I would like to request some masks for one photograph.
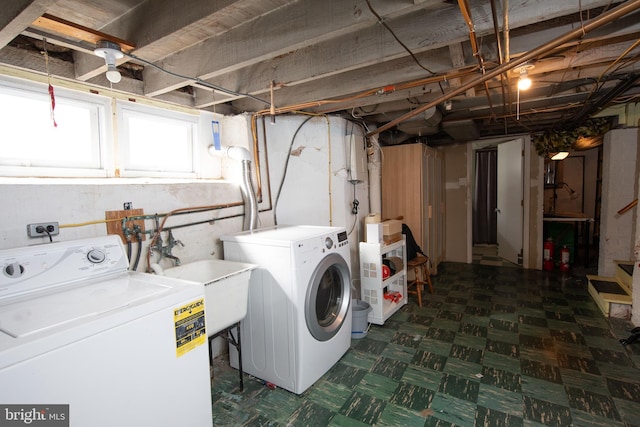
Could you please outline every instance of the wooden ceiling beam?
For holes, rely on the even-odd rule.
[[[32,26],[44,30],[52,32],[96,45],[100,40],[106,40],[118,44],[123,52],[129,52],[136,48],[134,43],[130,42],[102,32],[47,14],[45,14],[33,21]]]

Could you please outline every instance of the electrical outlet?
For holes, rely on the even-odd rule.
[[[27,232],[29,237],[41,237],[59,235],[59,222],[46,222],[44,223],[35,223],[27,225]]]

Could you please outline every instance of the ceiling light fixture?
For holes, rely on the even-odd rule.
[[[531,79],[528,77],[528,73],[526,70],[522,70],[517,84],[519,90],[527,90],[531,87],[532,83]]]
[[[520,112],[520,91],[524,91],[528,90],[531,86],[532,82],[528,75],[528,70],[534,68],[534,65],[526,63],[512,70],[520,76],[517,83],[517,109],[516,120],[519,120]]]
[[[95,55],[104,58],[107,66],[106,78],[113,83],[119,83],[121,80],[121,75],[116,66],[116,60],[121,58],[124,56],[122,52],[119,44],[106,40],[102,40],[97,43],[97,47],[94,51]]]
[[[551,155],[551,160],[560,161],[558,160],[563,160],[567,157],[569,156],[569,152],[563,151],[555,153],[553,153]]]
[[[532,86],[532,82],[528,75],[529,70],[534,68],[533,64],[526,63],[517,67],[513,70],[519,77],[517,84],[518,90],[527,90]]]

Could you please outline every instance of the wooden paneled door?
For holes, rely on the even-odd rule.
[[[433,265],[432,273],[437,274],[437,266],[440,262],[444,261],[445,245],[446,240],[444,235],[445,225],[445,219],[444,162],[444,155],[442,151],[430,148],[426,148],[427,160],[427,171],[428,177],[426,189],[427,198],[427,234],[428,238],[426,246]]]
[[[402,221],[410,227],[417,242],[432,261],[432,273],[437,273],[437,264],[442,261],[444,250],[444,212],[442,184],[443,160],[442,153],[423,144],[405,144],[401,145],[382,147],[382,180],[381,184],[382,218],[387,219],[402,217]]]

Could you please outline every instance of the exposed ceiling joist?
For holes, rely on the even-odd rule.
[[[34,20],[32,24],[36,28],[66,37],[83,41],[95,45],[102,40],[106,40],[118,44],[121,50],[125,52],[131,51],[135,48],[135,44],[102,32],[91,29],[48,14],[44,14]]]
[[[583,0],[579,2],[510,0],[505,12],[505,1],[467,0],[367,0],[218,0],[210,2],[195,0],[123,0],[116,2],[88,2],[80,0],[17,0],[8,3],[0,12],[0,64],[45,73],[42,52],[46,38],[51,60],[49,70],[52,74],[98,86],[111,86],[104,76],[105,62],[92,53],[100,39],[118,42],[128,54],[117,63],[124,77],[113,89],[159,99],[167,99],[185,106],[228,112],[270,112],[270,82],[279,84],[274,93],[275,110],[281,113],[302,109],[310,112],[339,114],[389,133],[391,141],[421,140],[434,145],[466,139],[464,130],[454,137],[445,129],[467,130],[467,138],[502,135],[513,130],[539,132],[577,114],[587,98],[590,103],[634,101],[638,90],[638,81],[627,77],[637,72],[640,47],[632,45],[640,37],[639,0]],[[523,60],[535,61],[532,91],[521,94],[520,122],[513,117],[516,79],[507,72]],[[436,125],[410,116],[432,108],[437,108],[442,118]],[[626,10],[606,24],[595,27],[589,23],[611,13],[613,8]],[[550,44],[569,33],[574,35],[551,48]],[[474,126],[459,126],[460,122],[472,120]],[[443,101],[452,101],[450,109],[444,109]]]

